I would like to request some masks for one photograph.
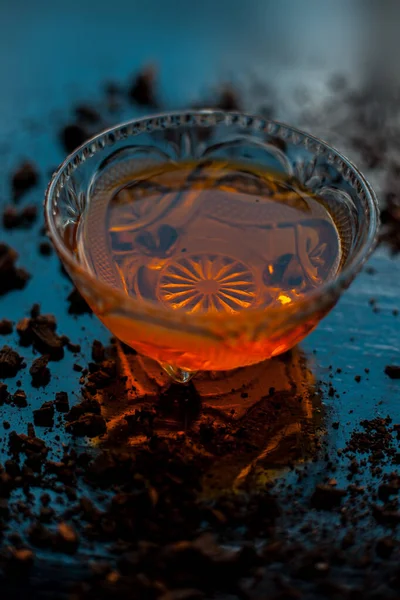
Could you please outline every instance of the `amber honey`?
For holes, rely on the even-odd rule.
[[[234,320],[240,313],[286,307],[304,298],[327,281],[336,277],[342,258],[341,238],[333,216],[323,199],[311,194],[297,181],[260,168],[223,160],[154,164],[130,173],[118,168],[107,177],[108,186],[95,190],[78,227],[75,251],[79,260],[97,278],[135,299],[136,303],[160,309],[163,313],[180,314],[190,317],[220,315],[222,324],[225,319]],[[229,368],[258,361],[283,351],[314,326],[317,320],[281,332],[275,331],[273,337],[236,340],[236,348],[218,342],[178,330],[172,331],[136,321],[115,312],[99,316],[116,335],[137,349],[163,362],[169,362],[187,370]]]

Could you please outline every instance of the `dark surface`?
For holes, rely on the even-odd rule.
[[[172,386],[157,366],[110,342],[108,333],[97,319],[68,299],[73,286],[62,273],[56,255],[43,252],[42,214],[36,221],[1,230],[1,239],[20,254],[16,264],[32,274],[24,289],[8,290],[0,299],[0,318],[13,321],[0,334],[0,347],[10,346],[24,358],[23,369],[18,358],[5,370],[7,389],[0,387],[0,461],[7,475],[0,480],[0,583],[3,597],[66,597],[75,589],[76,597],[201,598],[247,599],[276,598],[396,598],[399,591],[399,465],[400,381],[393,376],[400,361],[399,258],[390,258],[385,245],[378,250],[329,316],[303,344],[288,355],[234,374],[218,374],[213,378],[199,377],[188,387]],[[40,206],[49,174],[65,152],[60,142],[60,130],[77,123],[92,132],[104,125],[152,110],[134,103],[129,93],[138,82],[125,76],[126,56],[119,71],[100,64],[92,75],[90,95],[84,82],[84,67],[76,76],[83,84],[61,102],[63,110],[53,116],[48,101],[37,101],[29,122],[16,121],[12,137],[2,128],[0,198],[2,208],[13,203],[12,176],[24,158],[35,163],[40,178],[37,185],[19,194],[18,211],[31,204]],[[337,110],[295,111],[298,101],[276,102],[282,91],[279,84],[273,95],[263,86],[249,100],[240,97],[240,103],[303,124],[317,134],[326,129],[328,137],[363,165],[380,190],[394,155],[380,149],[377,162],[353,139],[349,126],[329,127],[338,121]],[[175,87],[160,66],[158,95],[173,98],[168,107],[183,104]],[[103,93],[104,83],[115,73],[120,77],[114,90]],[[340,97],[352,121],[361,111]],[[360,124],[357,131],[363,141],[371,135],[369,123]],[[40,314],[54,313],[57,324],[40,316],[34,303],[40,303]],[[167,594],[176,589],[196,589],[185,596]],[[22,469],[24,485],[10,488]],[[128,451],[124,458],[113,459],[113,449]],[[190,100],[202,105],[204,96],[196,91]],[[107,517],[100,528],[97,516],[99,510]],[[375,152],[380,142],[374,137],[369,144]],[[217,102],[216,94],[205,92],[207,99]],[[204,532],[215,535],[215,540],[200,537]],[[71,463],[59,461],[68,451]],[[105,365],[102,345],[107,346]]]

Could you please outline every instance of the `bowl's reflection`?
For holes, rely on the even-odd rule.
[[[322,422],[321,402],[314,377],[303,352],[297,347],[290,352],[263,363],[229,372],[211,372],[199,374],[189,385],[171,384],[170,379],[157,363],[125,350],[118,343],[117,351],[120,376],[112,386],[102,390],[102,411],[107,421],[107,433],[98,443],[103,449],[124,448],[134,450],[161,438],[167,443],[178,440],[182,445],[182,451],[204,457],[204,491],[208,494],[220,490],[262,485],[294,465],[309,459],[317,450]]]

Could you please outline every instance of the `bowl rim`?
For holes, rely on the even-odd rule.
[[[68,265],[73,272],[77,272],[95,288],[101,289],[114,298],[113,305],[145,315],[150,312],[167,321],[186,321],[190,328],[205,327],[224,321],[230,321],[238,325],[253,321],[265,320],[277,314],[292,314],[296,321],[298,316],[302,318],[335,302],[343,289],[349,285],[373,251],[377,243],[379,224],[379,208],[376,194],[368,181],[356,166],[346,157],[327,143],[317,137],[302,130],[279,121],[267,119],[260,116],[238,111],[224,111],[205,108],[205,109],[171,111],[163,112],[128,120],[108,128],[93,136],[68,155],[55,171],[47,187],[44,200],[44,213],[49,235],[62,261]],[[65,245],[57,229],[53,215],[53,198],[63,174],[72,164],[70,175],[82,162],[106,146],[102,145],[93,152],[89,149],[97,144],[107,136],[128,128],[139,128],[124,137],[131,138],[149,130],[148,126],[159,119],[171,119],[171,126],[191,126],[190,118],[201,118],[214,117],[216,121],[193,123],[198,126],[204,126],[240,124],[240,118],[245,124],[257,121],[263,124],[266,133],[277,133],[280,129],[298,136],[305,141],[312,141],[318,149],[316,154],[321,155],[322,151],[331,154],[336,162],[341,163],[355,175],[363,190],[367,203],[368,210],[366,223],[368,227],[366,238],[351,260],[349,265],[344,267],[335,278],[319,286],[305,296],[281,307],[263,308],[250,308],[234,314],[224,313],[206,313],[192,314],[176,311],[147,300],[138,300],[112,287],[98,279],[78,262],[73,254]],[[118,142],[121,137],[115,136],[114,141],[106,144],[111,145]],[[172,125],[174,118],[178,123]]]

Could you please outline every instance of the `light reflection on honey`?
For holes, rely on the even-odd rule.
[[[292,301],[290,297],[284,294],[280,294],[278,297],[278,299],[282,305],[290,303]]]

